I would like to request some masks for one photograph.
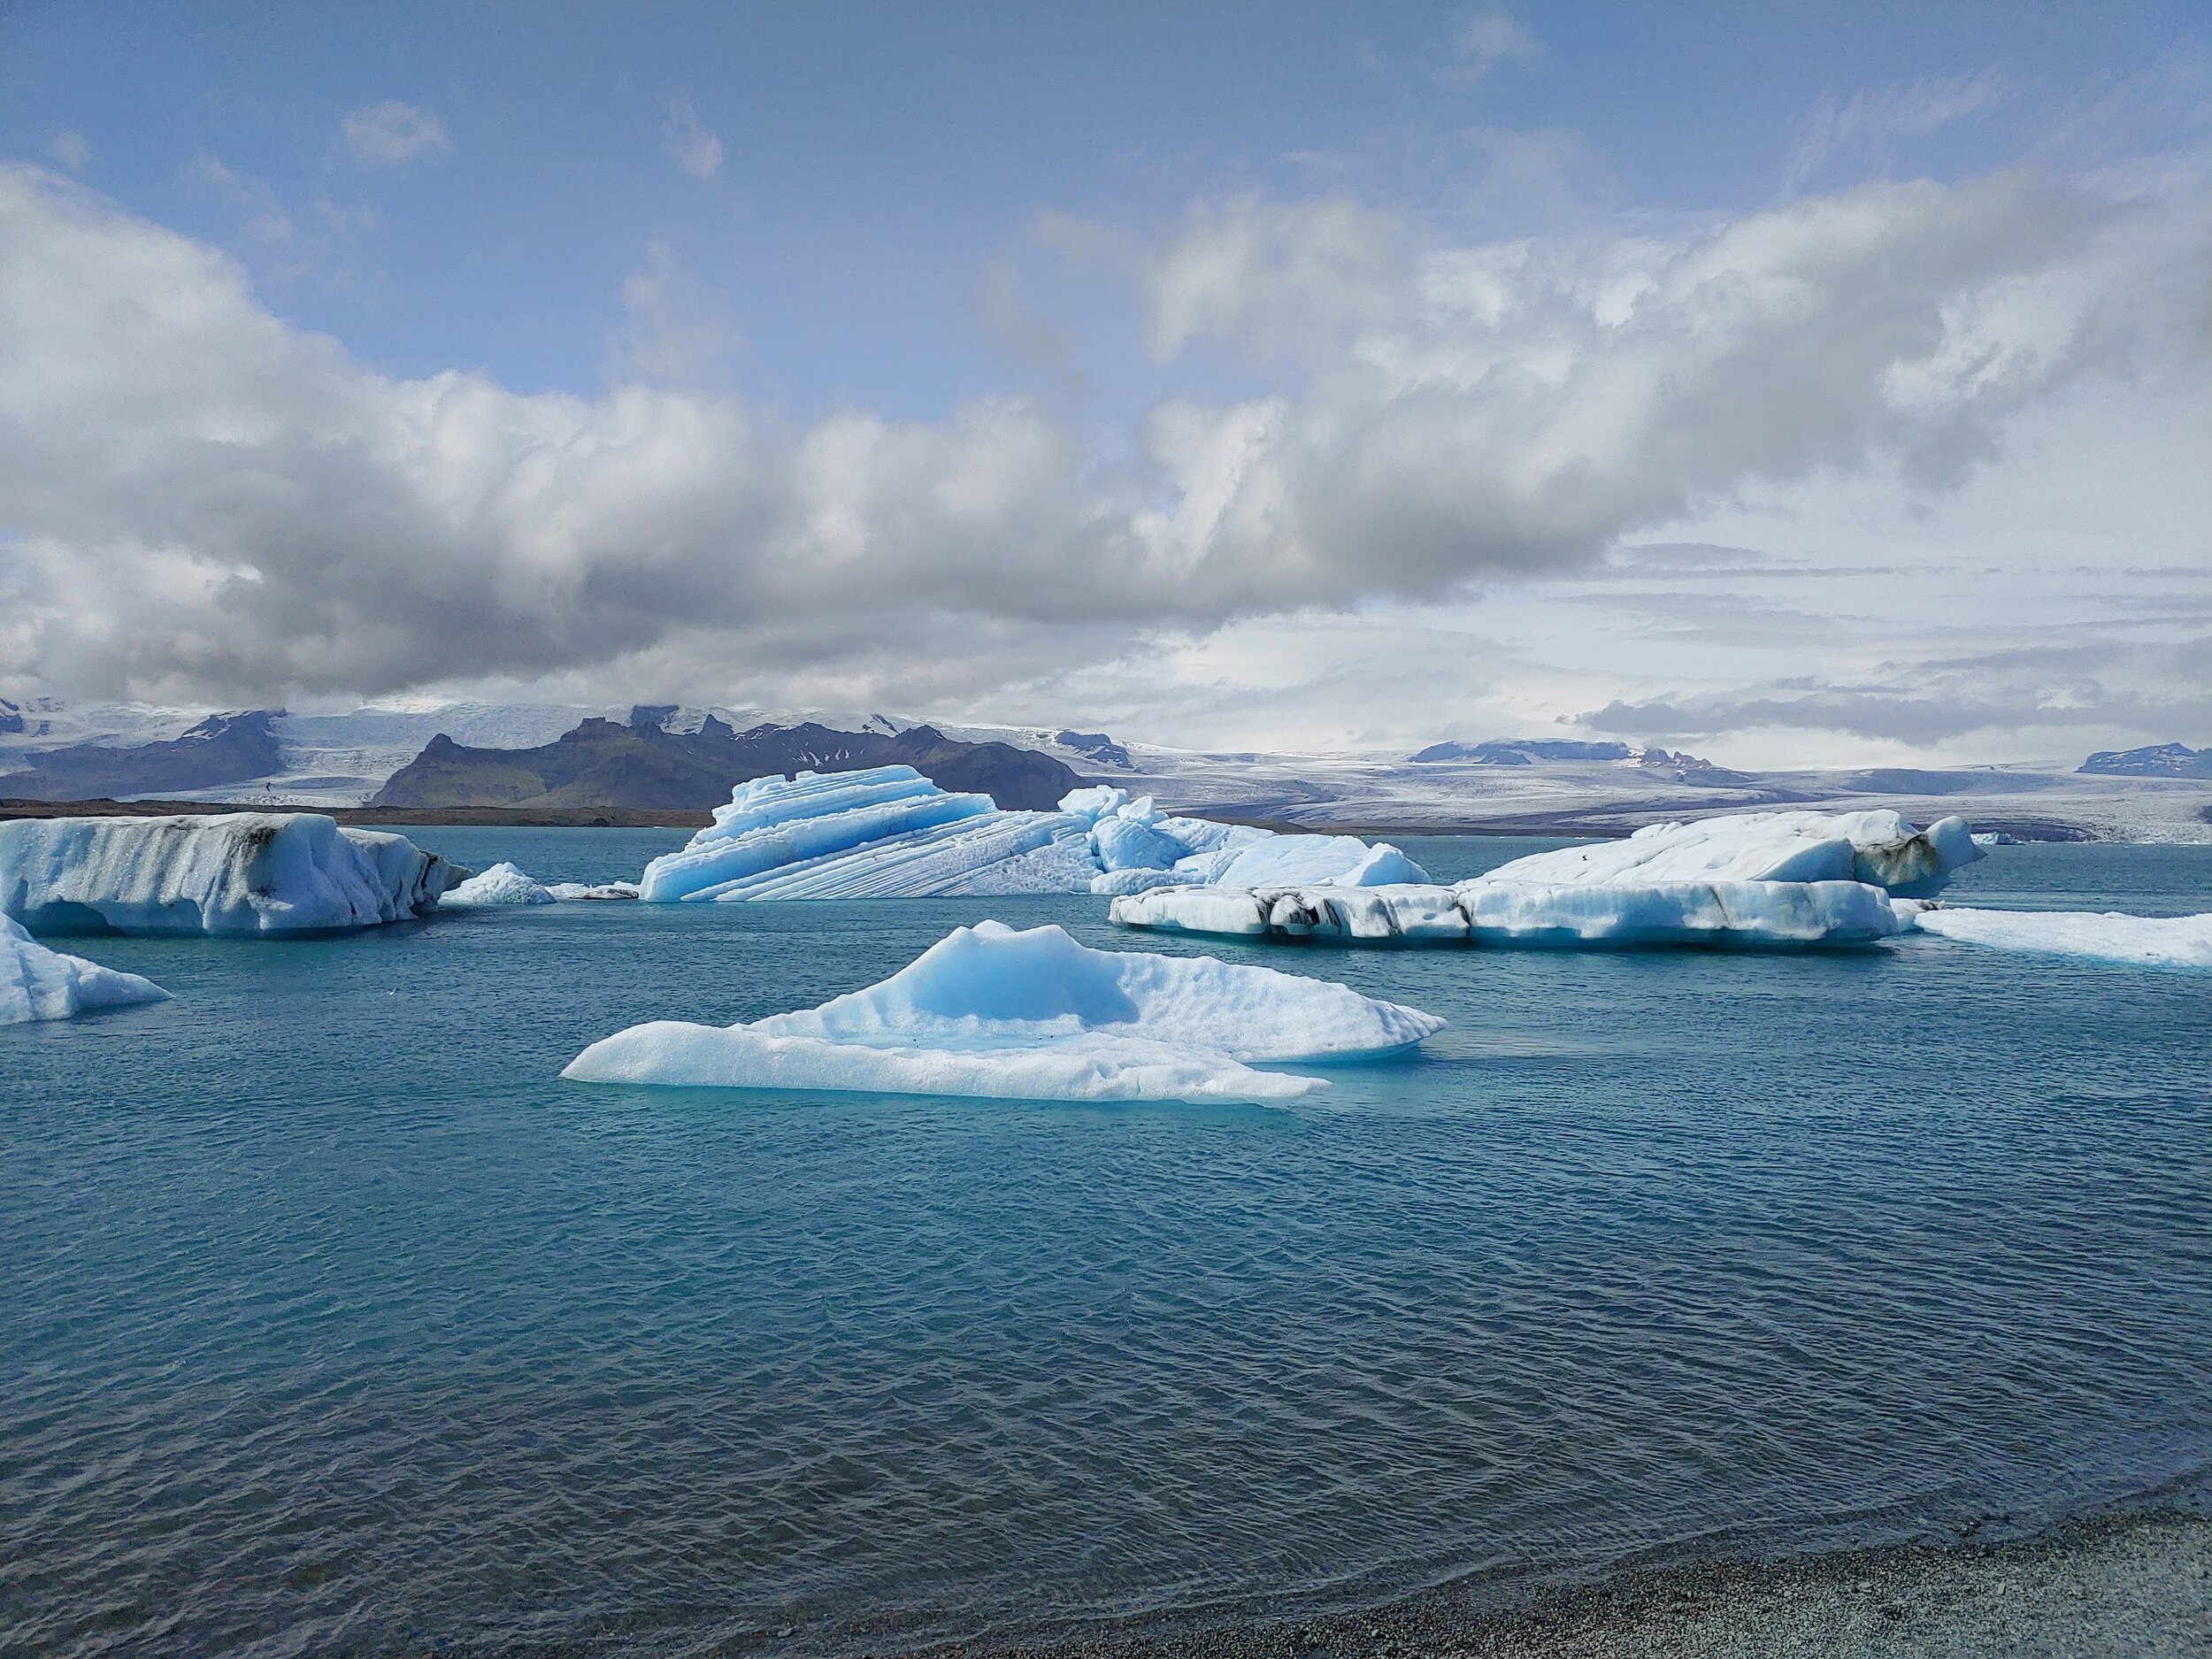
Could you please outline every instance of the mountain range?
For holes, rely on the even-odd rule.
[[[841,731],[811,722],[792,726],[764,726],[741,733],[711,714],[694,731],[671,731],[661,723],[671,710],[644,706],[626,724],[589,718],[549,744],[528,749],[465,748],[441,734],[386,781],[369,805],[387,808],[495,807],[519,809],[706,809],[727,802],[733,785],[757,778],[805,770],[836,772],[892,764],[908,764],[946,789],[987,794],[1002,809],[1048,810],[1085,779],[1050,756],[1003,742],[962,742],[924,725],[891,733]]]
[[[1794,805],[1837,810],[1889,805],[1922,822],[1955,811],[2022,839],[2203,840],[2212,835],[2212,751],[2171,743],[2093,755],[2078,767],[1988,766],[1732,771],[1683,751],[1548,736],[1440,742],[1412,755],[1248,752],[1169,749],[1076,728],[922,725],[875,711],[762,710],[651,704],[616,708],[536,703],[400,703],[326,712],[253,710],[220,713],[139,704],[72,703],[42,695],[0,702],[0,807],[122,800],[216,804],[280,803],[410,821],[697,822],[740,781],[773,772],[908,763],[949,788],[984,792],[1006,807],[1046,807],[1084,780],[1109,780],[1178,810],[1279,826],[1386,833],[1617,834],[1655,821]]]

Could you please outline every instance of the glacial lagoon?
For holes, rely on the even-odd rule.
[[[1645,1562],[2030,1532],[2070,1515],[2187,1500],[2212,1470],[2212,975],[2047,956],[1911,934],[1870,949],[1799,954],[1371,950],[1129,935],[1089,895],[775,905],[574,903],[457,914],[326,940],[104,938],[73,948],[169,988],[173,1002],[1,1032],[0,1609],[39,1650],[306,1652],[477,1640],[649,1654],[713,1646],[873,1652],[966,1634],[1014,1640],[1118,1615],[1219,1619],[1372,1604],[1473,1574],[1501,1590]],[[1217,956],[1335,979],[1449,1020],[1413,1057],[1326,1071],[1331,1090],[1283,1105],[1091,1105],[611,1087],[557,1075],[593,1040],[649,1019],[750,1020],[882,979],[961,923],[1061,924],[1085,944]],[[2212,848],[2002,847],[1953,879],[1960,904],[2212,911]],[[480,869],[506,858],[546,880],[631,878],[680,832],[411,831],[419,844]],[[1469,838],[1404,843],[1440,881],[1463,877],[1540,843]]]

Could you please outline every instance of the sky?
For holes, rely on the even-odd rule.
[[[1508,735],[1623,738],[1747,765],[2076,760],[2093,749],[2212,739],[2212,32],[2201,4],[757,5],[270,7],[0,1],[0,694],[304,709],[448,697],[849,710],[1088,729],[1190,748],[1383,751]]]

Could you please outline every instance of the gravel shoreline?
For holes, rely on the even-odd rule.
[[[2080,1521],[2035,1540],[1991,1545],[1905,1546],[1770,1562],[1721,1561],[1634,1571],[1597,1586],[1540,1591],[1506,1609],[1476,1593],[1448,1588],[1365,1613],[1173,1632],[1113,1625],[1016,1647],[940,1649],[1090,1659],[1763,1659],[1769,1655],[2043,1659],[2158,1659],[2212,1655],[2212,1520],[2195,1513],[2167,1512]]]

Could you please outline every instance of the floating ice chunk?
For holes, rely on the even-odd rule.
[[[239,813],[205,816],[19,820],[0,825],[0,910],[35,932],[114,931],[128,933],[264,934],[354,928],[411,918],[471,873],[393,833],[342,827],[327,816],[303,813]]]
[[[890,979],[815,1008],[722,1029],[670,1021],[639,1025],[591,1045],[563,1073],[579,1080],[742,1087],[784,1087],[1056,1099],[1279,1100],[1322,1087],[1320,1080],[1252,1070],[1256,1063],[1368,1058],[1409,1048],[1444,1024],[1421,1010],[1363,997],[1341,985],[1217,960],[1088,949],[1055,926],[1018,932],[994,921],[956,931]]]
[[[1553,884],[1472,882],[1452,887],[1420,884],[1359,887],[1320,886],[1286,889],[1191,887],[1162,888],[1115,899],[1110,913],[1116,923],[1138,928],[1231,936],[1384,943],[1577,946],[1684,945],[1771,947],[1860,944],[1895,934],[1903,925],[1882,890],[1857,882],[1724,882],[1643,884]]]
[[[1919,908],[1912,921],[1918,929],[1955,940],[2001,949],[2076,956],[2136,965],[2212,967],[2212,913],[2173,918],[2147,918],[2116,912],[2017,911],[1947,907]]]
[[[650,861],[640,883],[641,899],[650,902],[761,895],[737,893],[740,885],[770,872],[986,816],[1052,821],[1057,815],[999,813],[989,795],[945,793],[909,766],[892,766],[829,775],[802,772],[794,778],[764,778],[737,787],[730,804],[716,810],[714,826],[697,833],[686,848]]]
[[[442,908],[462,908],[550,904],[560,896],[521,871],[512,863],[502,862],[449,889],[441,901]]]
[[[743,785],[686,848],[652,861],[640,884],[645,900],[741,901],[1094,891],[1104,875],[1109,891],[1133,890],[1170,878],[1185,882],[1214,879],[1248,850],[1264,852],[1269,879],[1357,883],[1420,879],[1419,870],[1394,849],[1371,847],[1354,837],[1288,835],[1164,813],[1149,795],[1132,802],[1120,787],[1100,786],[1070,792],[1056,813],[1001,811],[983,795],[949,795],[907,766],[846,773],[761,779]]]
[[[1164,869],[1190,854],[1191,849],[1156,826],[1157,820],[1119,813],[1102,818],[1091,830],[1089,839],[1098,865],[1107,873],[1128,869]]]
[[[596,885],[575,882],[559,882],[546,884],[546,890],[555,900],[564,902],[586,901],[634,901],[640,897],[637,885],[623,880]]]
[[[1138,868],[1103,872],[1089,879],[1088,888],[1094,895],[1109,896],[1141,893],[1156,887],[1188,885],[1194,878],[1178,869],[1154,869]]]
[[[1356,837],[1312,834],[1268,835],[1179,861],[1173,869],[1179,880],[1246,888],[1320,885],[1365,887],[1428,882],[1427,872],[1388,842],[1371,846]]]
[[[1024,862],[1074,827],[1057,814],[995,811],[868,841],[727,881],[691,896],[731,902],[937,896],[953,893],[994,894],[1002,872],[1011,870],[1014,883],[1034,879],[1036,865]]]
[[[1985,849],[2017,844],[2015,837],[2002,831],[1973,833],[1971,839],[1976,847]]]
[[[1087,827],[1096,823],[1100,818],[1117,811],[1130,802],[1130,795],[1126,789],[1111,786],[1099,785],[1071,791],[1059,801],[1058,806],[1061,812],[1080,819]]]
[[[85,1012],[165,1000],[169,994],[142,976],[112,970],[77,956],[58,952],[38,944],[19,923],[0,915],[0,1025],[39,1020],[65,1019]]]
[[[1479,881],[1462,884],[1456,893],[1478,942],[1545,945],[1704,945],[1764,948],[1863,944],[1894,935],[1903,926],[1882,888],[1855,880],[1728,880],[1724,881],[1591,885]]]
[[[1940,888],[1954,870],[1983,856],[1964,818],[1946,818],[1922,832],[1886,810],[1841,814],[1801,811],[1752,814],[1650,826],[1623,840],[1568,848],[1517,859],[1487,872],[1480,880],[1563,883],[1858,880],[1910,896],[1929,896]]]
[[[1087,835],[1069,826],[1054,831],[1052,839],[1032,849],[979,867],[939,889],[943,895],[997,895],[1080,893],[1092,879],[1095,865]]]

